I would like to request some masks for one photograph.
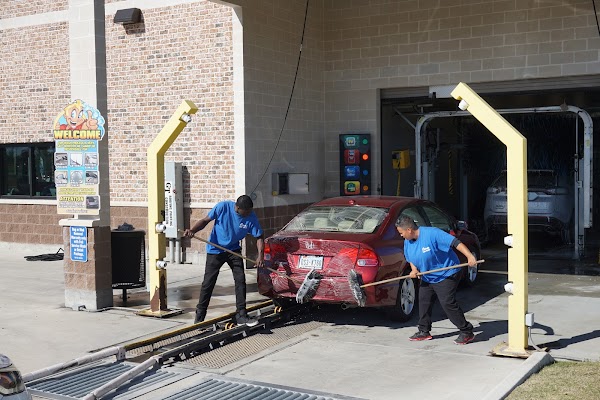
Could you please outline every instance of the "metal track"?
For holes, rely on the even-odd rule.
[[[195,373],[189,366],[215,370],[229,365],[283,343],[292,338],[317,328],[324,323],[300,318],[290,323],[290,318],[308,307],[300,306],[285,311],[273,307],[272,302],[266,302],[248,309],[258,317],[258,325],[251,327],[245,325],[237,326],[232,323],[233,313],[209,321],[169,332],[152,338],[124,345],[126,361],[113,361],[105,360],[73,369],[28,383],[33,393],[43,397],[57,399],[80,399],[98,389],[100,391],[114,384],[112,380],[127,379],[126,383],[106,394],[103,398],[129,398],[170,384]],[[309,397],[304,393],[275,389],[261,384],[246,386],[244,390],[249,390],[260,398],[265,394],[269,399],[290,398],[323,399],[331,397]],[[170,364],[169,368],[154,368],[132,378],[125,378],[126,374],[134,368],[137,362],[142,362],[151,358],[160,360],[157,365]],[[237,384],[213,382],[216,393],[238,391]],[[173,368],[178,365],[187,366],[188,375],[172,373],[183,368]],[[190,393],[189,399],[200,399],[207,398]],[[260,334],[268,331],[268,335]],[[130,375],[135,375],[135,370]]]

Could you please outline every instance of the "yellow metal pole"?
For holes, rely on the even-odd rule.
[[[525,324],[525,317],[528,307],[528,258],[527,201],[527,139],[509,123],[465,83],[459,83],[451,93],[454,98],[461,101],[459,107],[469,112],[507,146],[507,181],[508,231],[509,235],[504,242],[509,245],[508,256],[508,281],[507,290],[510,294],[508,301],[508,344],[500,344],[493,352],[498,355],[517,357],[528,357],[527,328]]]
[[[198,109],[192,101],[184,100],[148,148],[147,152],[148,184],[148,235],[150,290],[150,310],[145,310],[139,313],[140,315],[161,317],[174,314],[167,306],[166,264],[164,260],[166,253],[166,240],[163,231],[165,194],[164,181],[164,155],[180,133],[191,119],[190,115],[195,114]]]

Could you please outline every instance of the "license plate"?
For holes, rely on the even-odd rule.
[[[323,256],[318,256],[302,255],[304,256],[300,256],[299,261],[298,267],[304,269],[322,269],[323,267]]]

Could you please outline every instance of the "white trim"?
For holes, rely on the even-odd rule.
[[[245,129],[245,108],[244,75],[243,16],[241,7],[233,6],[231,16],[232,14],[233,78],[234,122],[234,184],[236,197],[247,192],[246,186]]]
[[[0,199],[0,204],[33,205],[48,205],[57,206],[57,199],[9,199],[3,198],[5,199]]]
[[[44,13],[33,14],[12,18],[0,19],[0,30],[16,29],[25,27],[64,22],[69,22],[69,9]],[[117,10],[129,8],[138,8],[142,10],[158,8],[163,8],[183,4],[197,3],[201,0],[125,0],[105,5],[105,15],[111,15],[115,14]]]
[[[110,207],[132,207],[147,208],[149,203],[145,202],[141,202],[119,201],[110,201]],[[183,207],[190,209],[211,209],[218,203],[211,203],[201,202],[199,203],[184,203]]]
[[[0,30],[16,29],[25,27],[57,23],[68,21],[68,10],[62,10],[60,11],[56,11],[30,15],[12,18],[0,19]]]
[[[131,8],[138,8],[141,10],[159,8],[163,8],[182,4],[197,3],[201,0],[125,0],[120,2],[110,3],[105,5],[105,14],[110,15],[115,14],[117,10]]]

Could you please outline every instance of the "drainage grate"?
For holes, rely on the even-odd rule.
[[[199,400],[218,399],[239,400],[246,399],[259,400],[263,399],[274,400],[331,400],[342,399],[339,397],[335,398],[328,395],[314,394],[294,390],[290,388],[279,388],[258,384],[241,382],[229,381],[211,378],[195,386],[165,398],[164,400]]]
[[[117,362],[113,363],[102,363],[80,368],[47,378],[40,379],[27,384],[28,388],[32,394],[42,396],[46,398],[67,400],[74,399],[80,399],[111,380],[132,369],[136,364]],[[132,398],[149,391],[169,384],[194,374],[192,371],[170,368],[167,372],[163,369],[149,370],[124,384],[115,391],[109,393],[102,399],[123,399]]]
[[[248,357],[310,331],[320,327],[326,323],[315,321],[300,322],[296,322],[276,328],[267,333],[258,333],[207,352],[181,362],[181,363],[191,365],[200,366],[211,369],[218,369]]]

